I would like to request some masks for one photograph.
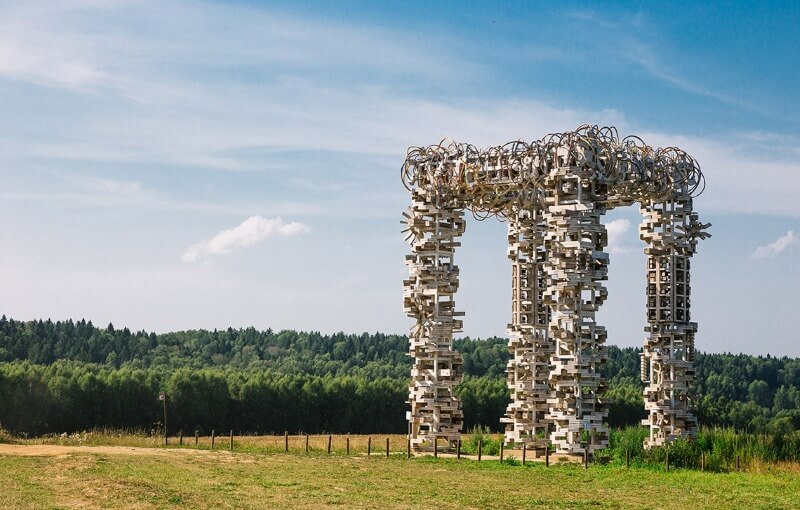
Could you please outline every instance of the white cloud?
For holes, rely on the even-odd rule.
[[[764,246],[758,246],[752,256],[754,258],[774,258],[791,246],[798,244],[798,239],[790,229],[784,236],[782,236],[772,243]]]
[[[606,226],[608,237],[608,251],[612,254],[619,254],[629,252],[629,248],[624,245],[623,236],[630,228],[631,222],[627,219],[622,218],[611,221]]]
[[[208,255],[226,254],[237,248],[253,245],[264,239],[276,235],[287,237],[305,233],[310,230],[308,226],[299,222],[293,222],[285,223],[280,217],[272,218],[266,218],[256,215],[249,218],[234,228],[223,230],[209,240],[192,245],[182,256],[182,260],[186,262],[193,262]]]
[[[722,212],[732,214],[761,214],[794,217],[800,216],[800,202],[796,198],[800,192],[800,165],[791,155],[799,150],[799,146],[769,144],[775,149],[762,150],[763,143],[749,142],[745,135],[731,134],[723,139],[689,137],[672,133],[640,132],[640,136],[649,144],[655,147],[678,146],[691,154],[700,165],[705,176],[707,185],[703,194],[695,200],[695,208],[702,216],[707,211]]]

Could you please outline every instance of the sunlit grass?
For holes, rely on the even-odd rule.
[[[680,469],[667,473],[649,469],[602,466],[559,465],[546,468],[540,463],[502,465],[496,460],[473,461],[426,457],[407,460],[404,455],[383,456],[265,453],[218,451],[189,452],[177,448],[153,449],[153,455],[118,453],[88,447],[67,453],[63,450],[46,457],[0,456],[0,508],[261,508],[436,509],[490,508],[499,510],[525,508],[691,508],[695,510],[715,508],[795,508],[800,496],[800,477],[789,473],[709,473]],[[315,444],[327,446],[327,437],[315,436]]]

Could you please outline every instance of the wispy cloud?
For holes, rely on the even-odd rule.
[[[791,230],[784,235],[778,238],[775,242],[762,246],[757,247],[751,258],[773,258],[778,256],[789,248],[798,244],[798,239]]]
[[[208,255],[219,255],[229,253],[235,249],[253,245],[271,236],[294,236],[305,233],[310,230],[308,226],[299,222],[293,222],[285,223],[281,217],[265,218],[257,215],[249,218],[234,228],[223,230],[209,240],[198,243],[189,247],[183,255],[182,260],[186,262],[194,262]]]
[[[707,98],[751,112],[764,113],[759,107],[719,92],[715,88],[705,86],[695,79],[690,79],[691,74],[682,70],[681,61],[676,57],[671,58],[655,48],[659,45],[654,43],[660,36],[658,28],[654,26],[641,11],[634,14],[627,13],[613,18],[588,10],[568,13],[570,17],[591,26],[600,31],[606,43],[602,45],[593,45],[592,51],[603,51],[612,53],[614,59],[621,57],[640,69],[652,78],[693,95]]]
[[[85,3],[78,2],[49,5],[14,1],[4,6],[4,15],[0,23],[0,76],[47,86],[63,87],[71,89],[91,89],[107,83],[111,78],[102,68],[95,58],[97,51],[93,50],[91,38],[72,31],[70,13],[86,7]],[[96,3],[92,8],[105,8],[102,4]]]
[[[740,214],[763,214],[796,217],[800,216],[800,202],[796,198],[800,192],[800,165],[791,154],[798,149],[787,146],[780,150],[766,151],[758,149],[758,145],[744,141],[740,137],[732,135],[722,139],[683,136],[673,133],[644,132],[640,134],[647,143],[660,147],[678,146],[690,153],[700,165],[706,178],[707,186],[704,193],[696,202],[698,210]]]
[[[336,69],[348,68],[351,72],[368,69],[395,76],[412,74],[429,78],[439,68],[441,56],[420,50],[421,43],[410,34],[384,28],[322,20],[311,15],[293,16],[269,7],[230,6],[203,2],[161,2],[118,1],[41,3],[13,1],[4,6],[4,15],[0,21],[0,76],[57,87],[87,90],[103,87],[144,103],[159,100],[151,93],[156,89],[169,93],[161,101],[192,92],[171,86],[171,78],[186,72],[224,68],[231,74],[266,66],[289,75],[318,73],[324,68],[327,81],[333,80]],[[447,75],[468,71],[470,64],[464,63]],[[158,16],[148,16],[144,12],[157,7]],[[103,23],[98,23],[91,18],[102,15]],[[216,83],[232,80],[224,77]]]
[[[623,239],[624,234],[629,231],[631,223],[628,219],[623,218],[614,220],[606,224],[606,228],[608,236],[608,251],[612,254],[620,254],[628,252],[630,248],[625,245]]]
[[[72,177],[64,174],[64,178],[73,182],[80,187],[89,191],[98,192],[105,194],[120,195],[131,195],[139,193],[142,189],[141,183],[137,181],[120,180],[88,176]]]

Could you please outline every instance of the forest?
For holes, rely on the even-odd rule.
[[[186,431],[235,430],[242,433],[298,432],[319,433],[405,433],[405,414],[411,358],[407,354],[407,337],[400,335],[302,332],[247,329],[195,330],[161,334],[95,326],[89,321],[18,321],[2,316],[0,323],[0,427],[21,435],[71,432],[95,428],[150,429],[160,427],[164,412],[158,394],[166,392],[169,432]],[[699,353],[696,360],[695,405],[700,424],[730,426],[742,430],[783,434],[800,429],[800,358]],[[479,424],[497,431],[509,397],[505,382],[506,340],[502,338],[474,339],[456,339],[455,346],[464,356],[465,380],[455,389],[462,399],[467,430]],[[609,425],[616,426],[635,424],[643,417],[642,386],[638,379],[639,349],[608,346],[608,361],[601,369],[608,381]]]

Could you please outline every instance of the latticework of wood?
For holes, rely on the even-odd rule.
[[[575,131],[552,135],[531,143],[519,141],[481,151],[473,146],[451,142],[433,146],[409,148],[402,177],[413,198],[405,217],[412,254],[407,257],[410,278],[405,281],[404,308],[413,321],[409,353],[415,358],[410,390],[409,435],[415,450],[431,449],[438,438],[453,446],[460,437],[462,415],[452,387],[461,380],[461,356],[452,349],[453,333],[463,326],[453,302],[458,285],[458,267],[452,262],[458,238],[465,232],[464,210],[482,218],[496,216],[509,221],[509,258],[512,264],[512,321],[508,326],[510,359],[507,374],[512,399],[504,419],[508,444],[551,442],[563,454],[592,454],[608,444],[608,431],[603,421],[607,413],[599,367],[605,360],[606,330],[595,322],[595,314],[608,294],[602,283],[608,273],[607,235],[600,217],[611,208],[641,203],[644,220],[639,231],[648,257],[647,338],[642,359],[642,378],[649,383],[644,392],[650,434],[644,446],[658,446],[677,437],[693,437],[696,421],[690,410],[689,386],[693,373],[695,323],[689,321],[689,258],[695,253],[697,241],[708,236],[692,209],[692,198],[702,191],[704,179],[696,162],[680,148],[653,149],[634,136],[619,140],[615,129],[584,125]]]

